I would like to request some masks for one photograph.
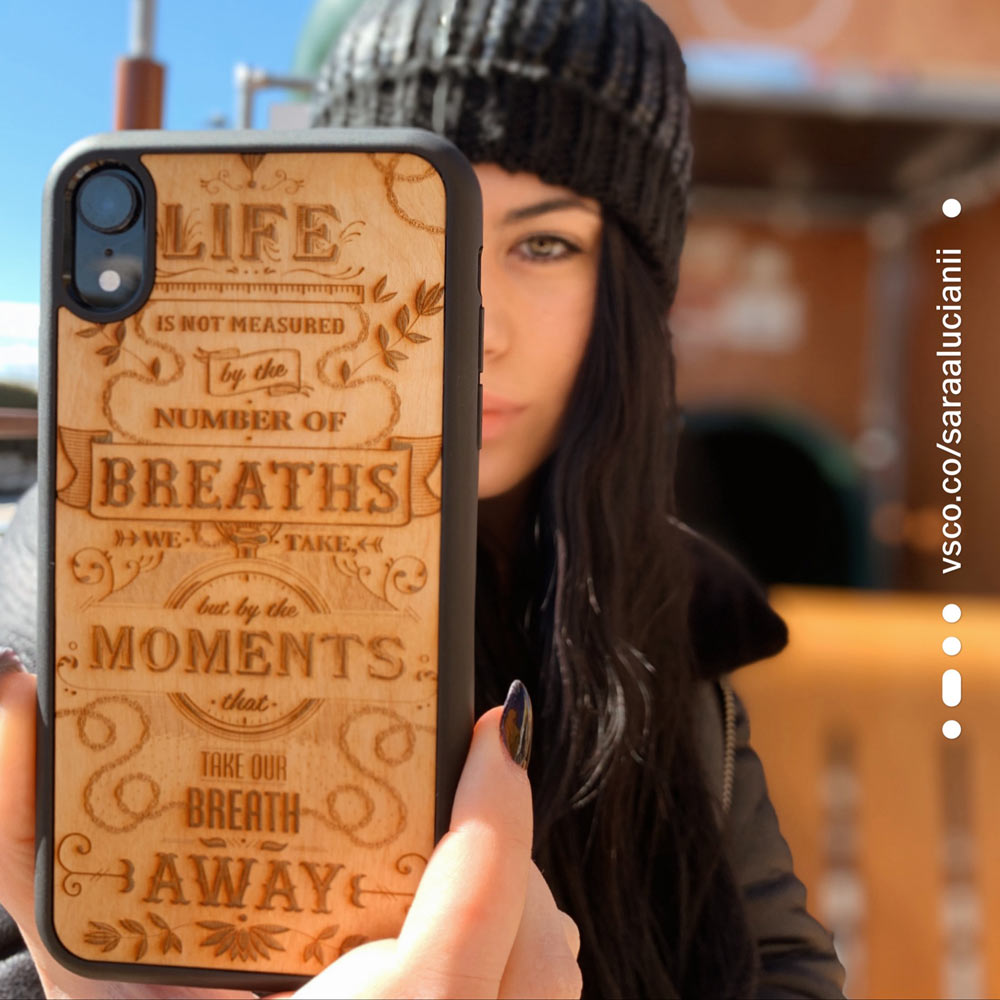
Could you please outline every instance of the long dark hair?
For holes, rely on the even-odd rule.
[[[581,930],[584,996],[726,997],[744,995],[753,978],[754,953],[697,756],[693,727],[695,674],[688,636],[689,577],[672,513],[677,420],[672,354],[663,287],[614,219],[605,217],[593,330],[570,398],[556,451],[534,477],[524,530],[504,557],[513,574],[498,574],[496,552],[481,543],[477,607],[477,700],[481,710],[501,701],[511,678],[524,678],[535,704],[535,733],[530,772],[534,792],[535,856],[561,907],[573,916]]]

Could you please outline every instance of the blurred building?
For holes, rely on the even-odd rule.
[[[1000,535],[993,513],[1000,491],[1000,395],[991,384],[1000,370],[1000,345],[989,318],[1000,304],[993,236],[1000,219],[1000,9],[989,0],[923,5],[904,0],[651,0],[682,40],[694,105],[695,194],[673,325],[678,356],[678,389],[685,416],[678,491],[684,517],[735,550],[772,591],[772,601],[790,624],[790,646],[781,656],[737,674],[781,822],[814,909],[831,929],[848,972],[847,995],[871,997],[972,997],[1000,995],[1000,860],[991,849],[997,814],[993,777],[1000,748],[993,721],[1000,706]],[[943,267],[957,256],[962,297],[961,390],[961,493],[944,492],[942,346]],[[944,505],[960,496],[961,570],[943,574]],[[961,700],[945,696],[943,673],[952,668],[961,673]],[[961,214],[948,218],[941,210],[949,197],[961,201]]]
[[[809,433],[816,470],[833,470],[833,494],[849,481],[859,488],[840,517],[852,522],[843,542],[859,554],[837,584],[928,590],[953,582],[942,577],[941,452],[934,448],[941,432],[940,297],[939,248],[962,249],[962,279],[971,291],[964,300],[963,466],[970,485],[962,502],[962,570],[953,577],[965,592],[992,593],[1000,583],[1000,535],[992,520],[992,499],[1000,494],[1000,474],[989,461],[1000,430],[1000,400],[988,384],[1000,361],[1000,343],[987,332],[994,300],[990,238],[1000,210],[1000,69],[994,56],[1000,37],[1000,12],[987,0],[951,5],[863,4],[849,0],[664,0],[653,4],[674,28],[684,47],[694,105],[695,197],[674,324],[679,360],[679,391],[691,424],[691,453],[731,446],[741,414]],[[799,492],[789,476],[764,474],[748,489],[775,528],[801,517]],[[829,566],[819,554],[815,578],[747,558],[766,582],[831,582]],[[958,218],[944,218],[940,203],[957,197],[964,207]],[[724,525],[715,530],[746,557],[752,555]],[[681,488],[689,519],[700,522],[697,496],[686,498]],[[755,444],[766,474],[774,463],[760,440]],[[775,429],[777,450],[792,445]],[[863,521],[855,523],[858,501],[865,506]]]

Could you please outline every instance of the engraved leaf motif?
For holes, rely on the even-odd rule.
[[[439,304],[444,292],[443,286],[439,284],[435,284],[429,289],[424,298],[422,306],[419,310],[420,314],[426,316],[434,315],[444,309],[443,304]]]
[[[178,935],[170,931],[166,937],[162,945],[162,950],[165,955],[171,950],[175,950],[179,953],[182,953],[182,942]]]
[[[115,340],[118,345],[121,345],[124,340],[126,333],[125,322],[120,322],[116,327],[113,335]]]
[[[395,292],[384,293],[388,275],[384,275],[376,284],[373,289],[373,297],[375,301],[380,303],[389,301],[396,296]]]
[[[380,324],[377,329],[377,338],[378,342],[383,349],[388,347],[389,341],[390,340],[388,332],[384,326]]]
[[[159,357],[155,357],[152,361],[149,366],[151,373],[154,377],[159,377],[161,369],[161,362]]]
[[[147,938],[144,935],[137,944],[134,960],[139,961],[146,953],[148,946]]]
[[[431,338],[422,334],[414,332],[412,332],[408,335],[408,339],[412,342],[417,343],[421,343],[429,341]]]
[[[410,322],[410,313],[408,307],[405,305],[400,308],[396,315],[395,322],[397,328],[401,334],[405,334]]]
[[[399,371],[396,361],[389,356],[390,354],[396,352],[388,352],[383,355],[383,359],[386,365],[391,369],[395,371]]]
[[[257,925],[249,927],[239,928],[232,924],[218,921],[199,921],[197,925],[212,932],[199,943],[206,947],[215,946],[215,956],[219,956],[228,951],[230,959],[251,960],[256,961],[257,957],[270,958],[269,949],[284,950],[283,946],[274,938],[275,934],[288,932],[288,928],[276,925]]]
[[[122,927],[131,933],[136,934],[145,935],[145,930],[139,922],[131,919],[122,919],[119,922]]]
[[[342,942],[339,950],[338,957],[343,956],[346,952],[367,942],[368,936],[360,935],[351,935],[345,938]]]
[[[426,289],[426,282],[422,281],[415,295],[415,303],[418,314],[423,313],[424,304],[424,300]]]
[[[333,925],[329,925],[320,932],[317,936],[317,940],[325,940],[335,936],[339,929],[339,924],[335,924]]]
[[[407,359],[407,355],[400,351],[396,350],[390,350],[387,352],[388,358],[389,357],[396,361],[405,360]]]
[[[150,911],[147,915],[151,923],[158,928],[164,930],[168,930],[169,926],[163,918]]]
[[[284,946],[273,936],[277,934],[286,933],[289,928],[275,925],[256,925],[249,928],[249,934],[251,939],[258,948],[264,951],[263,957],[268,957],[266,949],[270,948],[284,951]]]
[[[102,327],[98,326],[94,326],[83,329],[77,332],[77,336],[87,338],[91,338],[101,333]]]
[[[341,367],[340,373],[343,381],[346,384],[349,380],[351,373],[351,369],[350,364],[346,361],[344,361]]]
[[[108,952],[114,949],[121,941],[121,935],[114,927],[106,923],[95,921],[89,921],[90,927],[95,928],[84,934],[84,942],[101,947],[102,952]]]
[[[444,291],[443,285],[439,284],[435,284],[432,288],[429,297],[428,306],[432,307],[437,304],[443,295]]]
[[[219,921],[199,921],[197,925],[206,929],[215,931],[232,928],[234,926],[230,923]]]

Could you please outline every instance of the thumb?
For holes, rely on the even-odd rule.
[[[422,955],[429,970],[445,976],[443,995],[463,996],[480,995],[496,996],[522,916],[531,861],[533,826],[531,792],[524,766],[515,762],[508,747],[520,744],[530,719],[530,700],[521,682],[514,682],[503,709],[492,709],[479,720],[456,794],[449,833],[440,842],[423,877],[398,941],[402,957]]]
[[[431,856],[397,941],[378,943],[384,963],[374,992],[381,996],[468,997],[496,997],[519,926],[525,902],[530,867],[533,829],[531,791],[525,769],[530,748],[531,708],[526,689],[515,680],[503,706],[483,714],[475,727],[469,753],[457,788],[449,830]],[[339,960],[312,983],[321,992],[327,985],[339,996],[348,984],[337,980]],[[349,952],[359,964],[364,956]]]
[[[20,670],[0,669],[0,815],[3,819],[0,829],[0,901],[22,928],[33,926],[34,891],[33,884],[35,836],[35,731],[36,701],[34,677]]]

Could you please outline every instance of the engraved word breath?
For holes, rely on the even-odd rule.
[[[76,476],[59,493],[59,499],[73,507],[86,508],[98,518],[191,521],[234,517],[241,521],[397,526],[409,524],[411,517],[436,512],[441,502],[425,481],[439,457],[439,441],[393,439],[385,449],[331,449],[285,448],[277,459],[267,447],[218,447],[207,445],[114,444],[104,432],[75,431],[63,428],[60,437]],[[414,446],[421,445],[415,462]]]

